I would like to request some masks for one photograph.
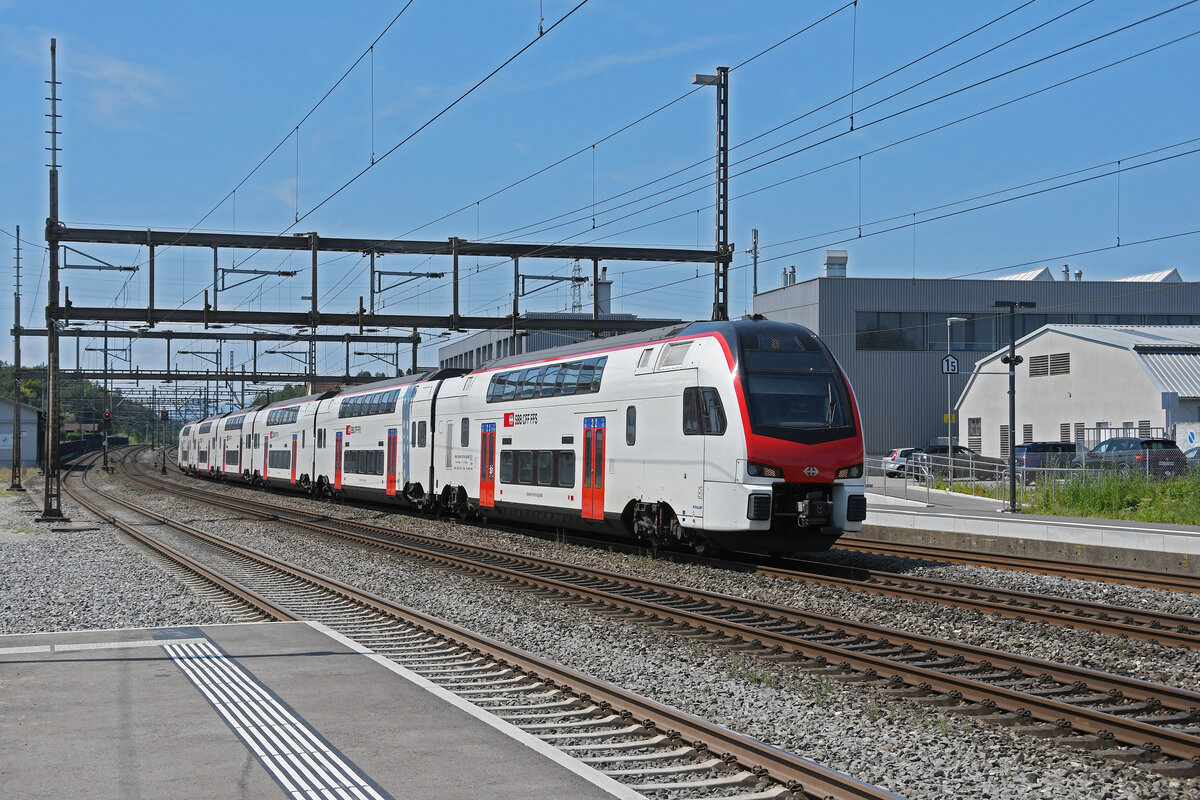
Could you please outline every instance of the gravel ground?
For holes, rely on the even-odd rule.
[[[5,491],[0,493],[0,611],[0,634],[220,623],[235,621],[229,615],[164,571],[143,551],[125,537],[107,524],[91,530],[65,530],[63,525],[48,526],[34,521],[42,509],[27,496]],[[94,524],[93,518],[64,499],[64,513],[72,519],[71,527]]]
[[[237,539],[272,554],[585,671],[757,737],[910,798],[1054,798],[1063,800],[1200,797],[1200,779],[1165,779],[1136,766],[1117,763],[913,703],[883,697],[859,687],[771,665],[592,614],[580,615],[564,606],[373,551],[351,547],[258,521],[223,522],[217,513],[192,507],[190,514],[201,528]],[[920,603],[596,551],[444,522],[400,517],[396,525],[615,570],[638,572],[680,583],[958,639],[1193,687],[1200,672],[1194,654],[1130,642],[1121,650],[1107,637],[1036,624],[1007,621]],[[122,575],[119,583],[96,581],[89,570],[80,576],[85,589],[56,588],[61,597],[86,597],[89,615],[63,627],[128,627],[152,624],[196,624],[199,604],[180,609],[183,618],[168,620],[160,607],[151,624],[140,619],[165,582],[162,574],[144,564],[141,570],[102,566],[100,571]],[[9,584],[31,585],[57,566],[25,554],[24,534],[0,534],[0,599],[11,605]],[[1037,591],[1083,596],[1110,591],[1090,583],[941,566],[938,573],[966,580],[970,570],[989,583],[1007,585],[1015,577]],[[108,533],[57,557],[63,563],[106,564],[111,550],[128,559],[129,548]],[[1119,588],[1111,601],[1154,608],[1181,601],[1167,593]],[[180,501],[146,498],[141,490],[140,501],[179,514]],[[53,546],[72,547],[71,537],[55,533],[44,540]],[[338,513],[374,518],[381,512],[343,507]],[[31,602],[25,620],[49,615]],[[302,507],[309,501],[289,497],[289,504]]]

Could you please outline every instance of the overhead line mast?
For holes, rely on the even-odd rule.
[[[51,76],[48,82],[51,87],[50,100],[50,144],[51,162],[49,166],[49,215],[46,221],[46,239],[49,251],[49,279],[46,311],[47,343],[47,379],[46,400],[47,417],[44,474],[44,505],[41,520],[65,520],[61,504],[61,484],[59,434],[61,427],[58,326],[59,308],[59,255],[58,248],[59,210],[58,206],[57,119],[57,86],[61,84],[56,79],[56,40],[52,38],[50,44]]]

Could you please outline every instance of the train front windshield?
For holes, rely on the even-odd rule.
[[[844,380],[832,357],[815,336],[805,331],[789,331],[778,333],[756,333],[742,338],[742,374],[752,430],[756,434],[803,443],[815,443],[855,435],[854,421]]]

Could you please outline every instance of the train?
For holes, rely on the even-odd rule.
[[[230,412],[187,423],[181,430],[177,466],[185,473],[337,499],[346,498],[394,504],[430,513],[589,532],[704,553],[718,551],[777,553],[826,550],[845,532],[859,531],[866,514],[863,432],[857,403],[847,376],[825,344],[805,326],[755,318],[732,321],[687,323],[498,358],[471,370],[443,368]]]

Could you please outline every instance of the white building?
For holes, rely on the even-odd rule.
[[[40,445],[38,434],[39,410],[27,404],[21,403],[21,437],[20,444],[22,467],[32,467],[38,464]],[[12,459],[14,404],[12,400],[0,397],[0,468],[11,468]]]
[[[1143,326],[1049,324],[1016,341],[1016,353],[1024,359],[1016,370],[1016,407],[1017,441],[1078,441],[1090,446],[1113,435],[1176,437],[1178,427],[1193,429],[1200,420],[1200,325],[1155,325]],[[1000,361],[1008,349],[1003,348],[978,361],[957,403],[963,444],[985,456],[1008,456],[1008,367]]]

